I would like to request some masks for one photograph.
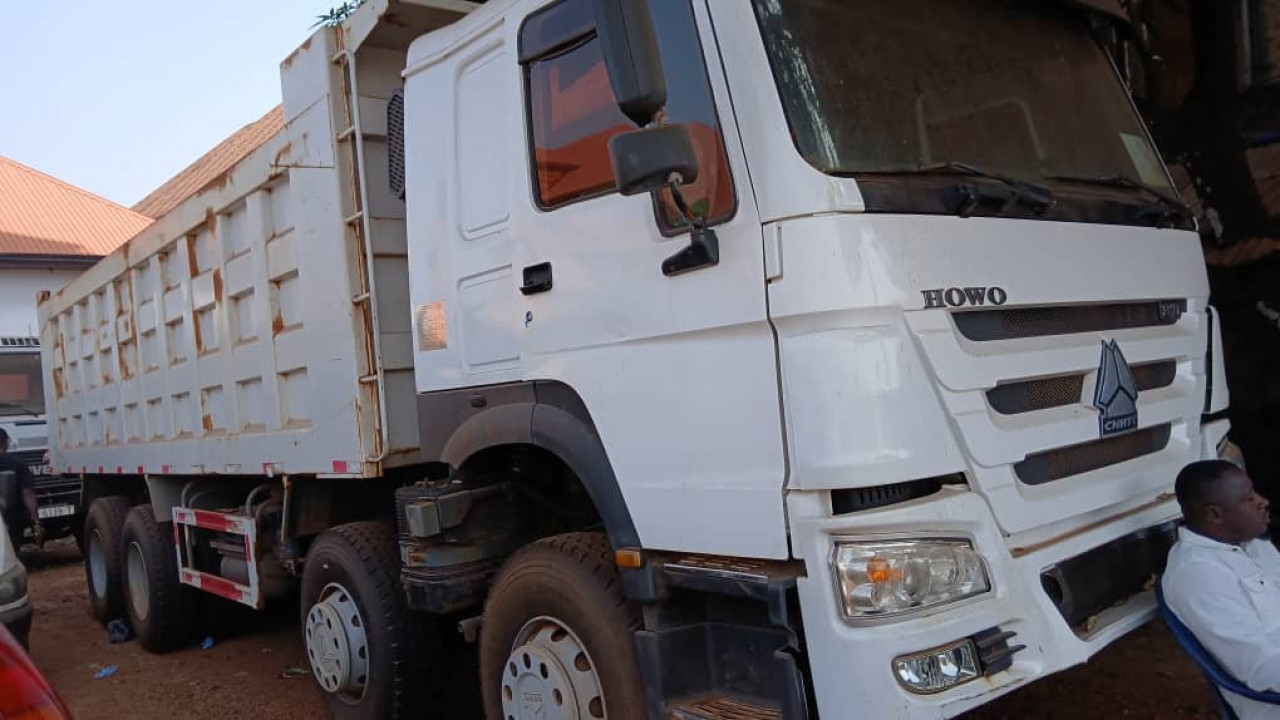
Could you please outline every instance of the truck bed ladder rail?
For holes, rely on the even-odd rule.
[[[344,126],[334,136],[338,146],[349,143],[349,160],[352,165],[353,180],[352,196],[353,212],[344,219],[354,234],[360,261],[359,290],[351,301],[361,309],[365,323],[365,349],[369,375],[376,376],[374,399],[377,405],[373,413],[375,446],[372,454],[363,459],[368,463],[380,463],[386,458],[390,444],[386,403],[385,379],[383,374],[384,362],[381,345],[381,326],[377,304],[370,299],[376,291],[375,264],[367,183],[355,53],[347,47],[347,39],[342,27],[333,28],[340,50],[330,57],[330,62],[340,68],[342,79],[340,86],[342,104],[341,117]]]
[[[260,586],[256,540],[256,527],[252,516],[175,506],[172,510],[175,546],[180,583],[261,610],[264,604]],[[248,578],[248,585],[215,574],[195,569],[192,560],[193,553],[192,528],[243,536]]]

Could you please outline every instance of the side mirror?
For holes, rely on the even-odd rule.
[[[615,182],[621,194],[630,195],[653,192],[669,186],[675,176],[677,184],[687,185],[697,180],[698,165],[691,136],[686,126],[678,124],[642,129],[613,136],[609,141],[608,146]]]
[[[613,91],[620,110],[641,128],[651,122],[666,105],[667,93],[661,59],[648,0],[594,0],[593,6],[597,34]]]

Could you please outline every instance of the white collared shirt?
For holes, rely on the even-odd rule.
[[[1280,551],[1268,540],[1253,540],[1238,546],[1219,542],[1193,532],[1184,527],[1179,529],[1179,539],[1170,551],[1162,585],[1167,604],[1219,663],[1245,685],[1255,689],[1280,691]],[[1230,693],[1223,693],[1241,720],[1280,720],[1280,707],[1258,702]]]

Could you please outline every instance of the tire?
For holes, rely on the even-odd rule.
[[[192,628],[190,591],[180,583],[171,527],[169,523],[162,525],[156,522],[152,506],[148,504],[136,506],[130,510],[124,524],[119,551],[122,568],[122,587],[125,600],[124,604],[131,626],[141,645],[150,652],[161,653],[180,647],[190,641]]]
[[[131,504],[125,496],[108,496],[93,500],[86,515],[82,534],[85,539],[83,551],[88,593],[92,615],[103,624],[125,616],[119,551],[121,534]]]
[[[432,679],[423,671],[425,656],[435,644],[420,618],[407,609],[399,577],[399,548],[391,527],[379,522],[355,522],[335,527],[321,534],[311,546],[304,567],[301,593],[302,637],[317,686],[331,717],[341,720],[398,719],[423,710],[418,706],[433,695]]]
[[[623,594],[606,537],[598,533],[571,533],[541,540],[518,551],[504,566],[493,583],[483,615],[480,648],[481,684],[486,716],[490,720],[529,720],[543,717],[549,703],[577,702],[580,718],[603,717],[606,711],[609,720],[647,720],[633,633],[640,627],[639,615]],[[594,675],[594,683],[582,680],[584,673]],[[576,664],[576,674],[566,669]]]

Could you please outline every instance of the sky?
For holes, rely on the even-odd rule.
[[[279,63],[309,36],[315,19],[339,0],[266,0],[252,3],[212,2],[205,0],[138,0],[108,3],[97,0],[0,0],[4,18],[0,29],[0,154],[129,207],[244,125],[253,122],[280,102]]]

